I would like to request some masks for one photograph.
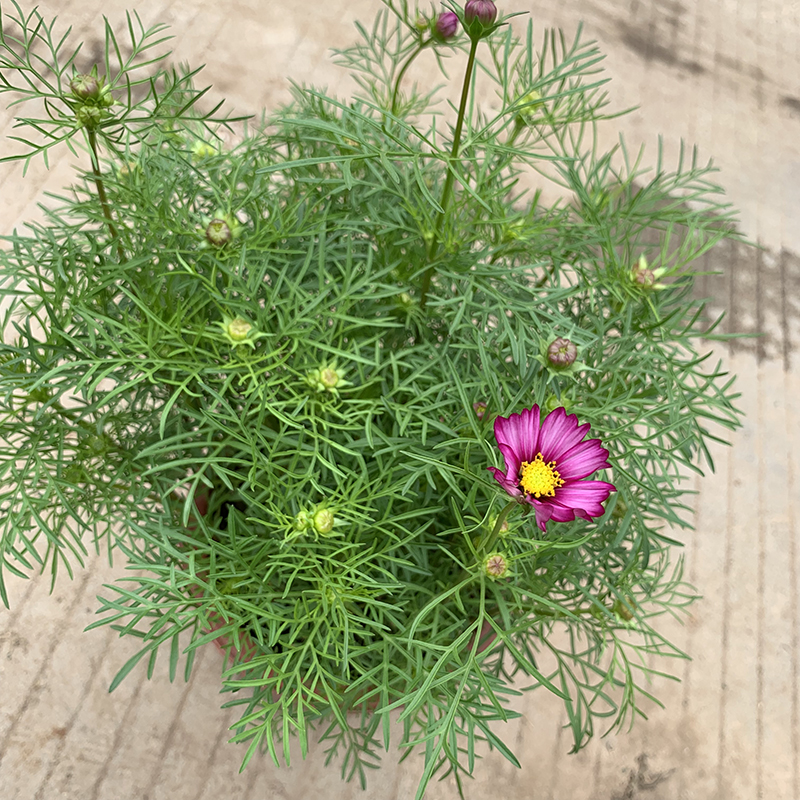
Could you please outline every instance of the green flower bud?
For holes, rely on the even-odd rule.
[[[331,367],[327,367],[320,371],[320,383],[328,390],[333,389],[340,381],[342,377],[339,372]]]
[[[311,515],[302,509],[295,517],[293,524],[293,529],[299,533],[304,532],[311,527],[312,523]]]
[[[140,168],[139,164],[134,161],[129,161],[120,165],[117,169],[117,175],[120,180],[132,177]]]
[[[487,556],[484,562],[484,570],[487,576],[495,580],[507,576],[509,570],[509,566],[506,557],[502,553],[496,552]]]
[[[552,394],[553,395],[548,395],[543,406],[544,410],[549,414],[557,408],[562,407],[567,411],[571,408],[573,404],[572,401],[567,398],[563,397],[559,399],[556,395]]]
[[[488,519],[487,529],[490,534],[494,531],[499,515],[494,515]],[[507,535],[510,529],[510,527],[507,519],[502,522],[498,533],[502,537]]]
[[[218,146],[203,140],[195,140],[191,145],[190,150],[195,161],[197,161],[212,157],[219,154],[220,150]]]
[[[317,392],[322,393],[329,393],[338,397],[338,389],[351,384],[350,382],[344,379],[345,371],[338,368],[335,360],[331,362],[322,364],[318,367],[307,372],[305,379],[308,385]]]
[[[99,98],[101,85],[96,76],[89,74],[76,74],[70,82],[69,87],[73,95],[78,99],[83,101]]]
[[[625,596],[625,602],[619,599],[615,601],[612,607],[613,613],[626,622],[630,622],[634,616],[634,611],[637,607],[637,605],[631,596]]]
[[[327,535],[333,530],[335,523],[335,519],[334,515],[329,509],[321,508],[314,513],[313,518],[313,526],[316,532],[321,535]]]
[[[543,106],[544,102],[540,93],[536,90],[531,90],[519,98],[516,105],[520,106],[516,116],[516,122],[520,125],[530,125],[536,120],[536,110]]]
[[[102,86],[100,90],[99,103],[103,106],[107,108],[113,105],[115,101],[108,86]]]
[[[237,317],[230,322],[227,327],[227,333],[233,340],[240,343],[246,340],[253,326],[241,317]]]
[[[627,503],[618,491],[616,495],[616,500],[611,515],[613,519],[622,519],[627,515],[629,508]]]
[[[84,127],[90,130],[97,128],[107,114],[102,108],[91,105],[82,105],[75,111],[75,116],[78,127]]]
[[[256,340],[267,335],[258,331],[249,321],[240,316],[233,318],[223,314],[223,320],[216,323],[222,330],[224,338],[234,347],[245,346],[250,347],[254,349]]]
[[[224,219],[215,218],[206,226],[205,236],[208,243],[216,247],[222,247],[230,242],[233,238],[233,234],[230,227]]]

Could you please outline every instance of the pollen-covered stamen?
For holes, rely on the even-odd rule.
[[[538,453],[532,462],[521,462],[521,476],[519,484],[525,491],[537,498],[542,496],[553,497],[556,489],[564,485],[564,481],[560,476],[559,472],[555,470],[556,461],[545,463],[541,453]]]

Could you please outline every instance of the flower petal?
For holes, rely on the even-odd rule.
[[[562,406],[549,413],[541,425],[541,433],[539,447],[545,462],[554,461],[558,463],[565,453],[580,442],[591,428],[590,424],[578,425],[578,418],[574,415],[568,415]]]
[[[567,484],[556,491],[554,502],[575,511],[581,510],[595,517],[601,516],[604,512],[602,504],[615,489],[613,485],[604,481],[596,480],[583,480]]]
[[[521,464],[521,461],[514,449],[509,444],[498,443],[498,447],[503,455],[506,467],[506,477],[518,484]]]
[[[540,430],[540,411],[538,405],[534,405],[532,409],[525,409],[520,414],[514,413],[507,418],[498,416],[495,420],[494,426],[495,436],[498,443],[510,446],[516,454],[520,461],[531,461],[539,451],[538,447]]]
[[[541,530],[546,532],[546,523],[553,517],[553,507],[549,504],[537,502],[531,499],[530,503],[534,506],[535,515],[537,524]]]
[[[564,453],[556,463],[556,468],[564,481],[578,480],[587,477],[599,469],[610,467],[608,460],[608,452],[597,439],[590,439],[576,445]]]
[[[489,467],[488,469],[492,472],[495,479],[509,495],[517,497],[521,496],[522,492],[519,488],[516,481],[509,480],[501,470],[495,467]]]

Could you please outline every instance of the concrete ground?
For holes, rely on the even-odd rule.
[[[677,666],[681,683],[662,681],[653,690],[665,702],[629,733],[596,740],[578,755],[571,755],[558,704],[539,693],[526,695],[508,736],[523,765],[521,771],[491,753],[466,796],[519,800],[800,800],[800,603],[800,354],[800,8],[795,0],[518,0],[515,9],[530,11],[537,27],[561,26],[571,35],[580,20],[605,53],[614,105],[641,107],[618,124],[632,148],[644,142],[652,152],[661,133],[668,164],[683,139],[720,167],[719,181],[741,213],[741,229],[764,250],[729,246],[709,255],[709,263],[725,275],[702,287],[728,315],[730,330],[765,331],[767,336],[719,350],[731,372],[738,373],[746,424],[728,449],[716,449],[717,472],[696,482],[697,533],[685,536],[688,577],[703,594],[685,625],[671,624],[668,632],[694,660]],[[324,769],[321,750],[281,771],[261,759],[239,775],[241,749],[225,743],[232,716],[219,708],[220,655],[211,647],[202,652],[189,683],[170,685],[162,669],[148,682],[139,668],[110,696],[106,688],[135,645],[106,630],[81,632],[94,618],[95,598],[123,569],[94,558],[73,583],[62,579],[50,595],[47,580],[11,581],[11,611],[0,610],[0,796],[5,800],[311,800],[315,798],[386,800],[413,798],[420,766],[413,758],[398,767],[390,753],[366,792],[339,782],[338,771]],[[352,20],[370,21],[378,0],[330,0],[323,4],[280,4],[265,0],[139,0],[136,8],[144,22],[173,24],[175,60],[207,64],[205,79],[240,112],[254,112],[288,98],[285,76],[344,87],[325,51],[353,40]],[[69,178],[70,155],[62,152],[48,172],[36,164],[24,180],[19,166],[0,165],[0,218],[5,232],[33,214],[43,191],[59,189]],[[124,0],[108,0],[101,6],[81,0],[44,0],[38,7],[47,16],[55,13],[91,46],[102,32],[102,13],[119,29],[124,23]],[[430,799],[456,797],[452,783],[431,786]],[[9,134],[9,113],[0,112],[2,136]]]

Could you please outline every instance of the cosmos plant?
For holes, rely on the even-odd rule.
[[[615,127],[597,47],[580,34],[542,31],[507,2],[448,3],[421,17],[403,0],[386,0],[376,23],[358,28],[364,40],[336,55],[359,87],[348,99],[294,84],[293,100],[254,127],[224,116],[193,83],[198,72],[165,68],[164,31],[129,15],[122,42],[108,22],[105,47],[80,49],[52,23],[10,1],[0,37],[0,87],[18,112],[15,158],[30,160],[69,146],[82,162],[72,187],[49,202],[44,219],[5,236],[0,256],[0,597],[8,605],[7,576],[72,573],[95,547],[131,567],[102,592],[97,623],[137,638],[138,652],[120,667],[111,689],[133,671],[190,675],[197,649],[217,643],[224,703],[238,713],[232,734],[246,764],[261,754],[281,764],[318,746],[363,784],[385,750],[417,754],[418,800],[433,777],[450,775],[459,791],[490,748],[516,764],[501,723],[519,715],[519,690],[532,687],[562,700],[575,750],[597,733],[627,728],[679,652],[659,629],[661,614],[676,615],[695,595],[683,581],[679,541],[692,524],[683,478],[712,464],[707,443],[739,425],[732,380],[710,354],[715,325],[692,290],[695,260],[733,231],[730,212],[695,154],[648,172],[623,144],[604,152],[605,127]],[[436,102],[449,74],[462,94],[456,107]],[[495,95],[486,107],[475,102],[474,85]],[[565,198],[545,205],[548,183]]]

